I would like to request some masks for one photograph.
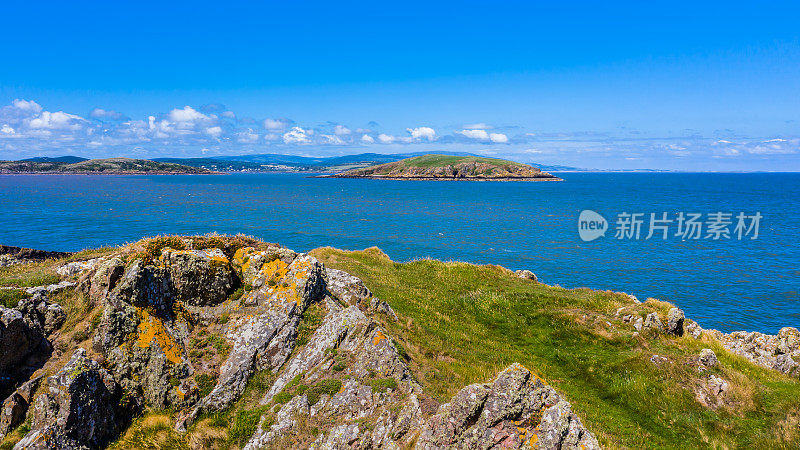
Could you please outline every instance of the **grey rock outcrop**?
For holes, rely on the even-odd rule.
[[[441,406],[438,412],[429,419],[423,427],[417,446],[422,449],[463,448],[487,449],[492,448],[516,448],[535,445],[541,448],[566,449],[594,449],[599,447],[595,437],[584,428],[580,420],[571,410],[570,404],[562,399],[558,393],[521,365],[515,364],[502,371],[492,383],[471,385],[464,388],[447,404]]]
[[[667,332],[674,335],[678,336],[682,336],[684,332],[684,324],[685,316],[683,311],[677,308],[671,308],[668,313]]]
[[[713,350],[707,348],[701,350],[700,354],[698,359],[700,363],[707,367],[716,367],[718,364],[718,360],[716,355]]]
[[[31,431],[15,445],[14,450],[29,449],[90,449],[103,448],[117,436],[124,424],[123,415],[118,407],[121,390],[108,373],[95,361],[87,357],[85,349],[79,349],[73,355],[68,363],[56,374],[47,379],[47,392],[36,398]]]
[[[538,283],[538,278],[532,271],[523,269],[524,270],[519,270],[515,271],[515,275],[520,278],[533,281]]]
[[[33,393],[39,385],[42,377],[38,376],[24,383],[5,399],[0,407],[0,441],[2,441],[3,437],[23,422],[33,399],[32,398]]]
[[[663,325],[657,313],[653,312],[647,315],[644,321],[643,328],[659,332],[663,331]]]
[[[795,377],[800,377],[800,331],[791,327],[783,327],[776,336],[755,332],[738,331],[728,334],[724,334],[716,330],[707,330],[708,334],[716,338],[725,348],[733,353],[744,357],[754,363],[763,367],[770,368]]]

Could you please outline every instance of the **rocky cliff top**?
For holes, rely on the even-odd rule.
[[[531,271],[424,260],[398,265],[376,248],[354,253],[325,248],[305,254],[243,236],[162,236],[115,249],[84,252],[65,258],[0,268],[1,293],[18,292],[0,307],[0,427],[6,448],[423,448],[569,448],[630,447],[661,448],[672,445],[695,446],[710,439],[730,447],[745,441],[755,447],[798,443],[794,420],[800,400],[799,332],[788,327],[775,336],[706,331],[673,306],[653,299],[643,303],[625,294],[544,286]],[[50,270],[58,283],[31,286]]]
[[[468,156],[455,156],[431,154],[405,159],[398,161],[348,171],[332,176],[343,178],[415,179],[506,180],[561,180],[556,177],[533,166],[500,159]]]

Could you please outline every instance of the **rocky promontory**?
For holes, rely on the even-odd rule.
[[[776,337],[704,330],[672,305],[652,299],[643,303],[626,294],[544,286],[531,271],[424,260],[397,264],[375,248],[356,253],[324,248],[306,254],[244,236],[161,236],[116,248],[72,254],[0,268],[4,306],[0,306],[0,428],[4,448],[25,449],[86,448],[423,448],[539,448],[662,447],[711,439],[722,446],[747,441],[756,445],[796,443],[800,381],[797,368],[798,331],[786,328]]]

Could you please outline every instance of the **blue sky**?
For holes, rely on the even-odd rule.
[[[598,168],[656,168],[694,170],[800,170],[800,6],[795,2],[696,2],[584,2],[545,4],[526,2],[278,3],[226,2],[14,2],[3,6],[4,23],[0,30],[0,159],[69,154],[91,157],[120,156],[142,157],[266,153],[333,155],[367,152],[389,153],[434,150],[465,151],[531,162]]]

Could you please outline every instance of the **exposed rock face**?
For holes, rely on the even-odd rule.
[[[292,262],[287,265],[282,258],[263,257],[258,253],[260,268],[251,272],[251,276],[265,278],[258,289],[247,294],[242,302],[255,306],[259,314],[245,317],[231,324],[227,332],[227,337],[234,344],[231,354],[221,367],[218,381],[211,393],[202,399],[177,425],[177,429],[184,429],[202,412],[222,409],[228,406],[241,395],[251,374],[258,369],[279,369],[293,350],[301,315],[311,303],[318,300],[324,291],[324,267],[314,258],[307,255],[292,256]]]
[[[678,336],[682,336],[684,332],[684,324],[685,316],[683,311],[677,308],[671,308],[668,314],[667,332],[674,335]]]
[[[551,388],[521,365],[514,364],[499,374],[493,383],[470,385],[463,389],[447,404],[441,406],[438,412],[425,423],[416,447],[424,449],[455,448],[518,448],[525,445],[546,448],[560,448],[591,449],[600,447],[593,435],[585,429],[576,415],[571,412],[570,404],[565,401]]]
[[[90,259],[91,260],[69,262],[61,266],[56,269],[56,273],[63,277],[67,277],[72,276],[91,269],[103,259],[98,258]]]
[[[701,382],[695,389],[695,397],[699,403],[711,409],[716,409],[724,405],[727,392],[729,388],[727,381],[712,374]]]
[[[108,373],[95,361],[87,357],[84,349],[78,349],[61,371],[47,379],[47,392],[36,399],[31,431],[15,445],[14,449],[52,449],[56,448],[85,449],[103,448],[116,437],[124,423],[123,416],[118,407],[121,390]]]
[[[663,331],[663,325],[657,313],[653,312],[646,316],[644,323],[644,328],[653,330],[658,332]]]
[[[61,281],[61,282],[54,284],[43,286],[39,286],[27,288],[26,291],[29,294],[34,294],[41,293],[50,294],[54,293],[70,288],[75,287],[76,283],[68,281]]]
[[[716,367],[718,364],[718,360],[716,354],[710,349],[704,349],[700,351],[699,360],[700,363],[707,367]]]
[[[0,375],[3,379],[0,383],[0,392],[7,394],[15,382],[27,380],[32,373],[44,364],[51,352],[51,346],[45,337],[44,326],[37,315],[28,314],[28,309],[6,308],[0,305]],[[29,303],[20,302],[24,307]],[[35,308],[33,312],[38,313]]]
[[[79,289],[90,296],[93,302],[98,302],[106,298],[116,285],[123,274],[125,269],[125,264],[123,260],[118,257],[113,257],[107,260],[101,259],[91,260],[95,262],[87,269],[86,269],[79,282]]]
[[[757,332],[749,332],[739,331],[728,334],[724,334],[716,330],[709,330],[708,333],[718,339],[725,348],[734,353],[740,355],[761,366],[777,370],[789,375],[800,377],[800,331],[791,327],[783,327],[777,335],[769,335]]]
[[[208,306],[224,301],[234,288],[235,280],[233,270],[227,257],[218,249],[208,249],[204,250],[164,250],[159,261],[164,267],[168,273],[175,296],[186,304],[194,306]]]
[[[4,401],[0,407],[0,441],[2,441],[4,435],[5,435],[23,422],[30,405],[33,399],[32,397],[33,393],[38,387],[42,376],[38,376],[24,383],[18,388]]]
[[[534,281],[538,281],[538,278],[532,271],[528,270],[517,270],[515,273],[516,276],[520,278],[529,280]]]

